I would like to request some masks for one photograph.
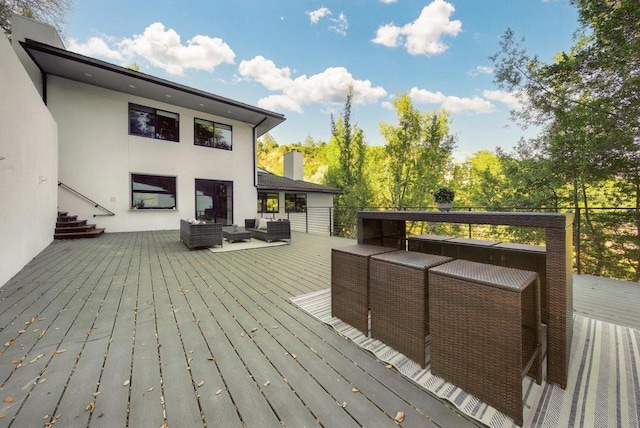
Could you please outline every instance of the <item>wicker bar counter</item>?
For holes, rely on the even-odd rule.
[[[542,378],[540,303],[538,274],[534,272],[462,260],[457,260],[433,268],[429,271],[431,331],[431,372],[457,385],[514,419],[521,426],[523,422],[523,378],[531,367],[535,367],[536,382],[540,385]]]
[[[369,281],[369,271],[370,257],[374,255],[397,250],[392,248],[370,245],[355,245],[346,247],[332,249],[331,276],[331,305],[332,315],[360,330],[367,337],[369,333],[369,296],[370,292]]]
[[[426,337],[429,332],[429,287],[427,273],[429,268],[451,261],[449,257],[400,250],[371,256],[370,269],[371,337],[378,339],[425,367],[425,355]]]
[[[425,211],[359,211],[358,216],[358,242],[379,245],[396,242],[399,234],[406,233],[406,221],[421,221],[435,223],[476,224],[519,226],[542,228],[545,230],[546,255],[547,351],[547,381],[558,384],[566,389],[573,329],[573,284],[572,267],[573,245],[573,214],[509,212],[447,212]],[[386,237],[387,231],[391,231],[392,236]]]

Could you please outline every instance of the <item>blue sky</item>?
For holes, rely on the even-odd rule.
[[[509,110],[516,106],[513,95],[498,90],[493,83],[492,65],[488,57],[497,51],[499,38],[507,28],[512,28],[518,37],[523,37],[530,52],[549,62],[556,52],[570,49],[577,26],[575,9],[565,0],[310,0],[226,0],[192,1],[158,0],[151,2],[80,0],[68,15],[65,38],[66,49],[121,65],[138,64],[143,72],[284,114],[288,120],[270,132],[280,144],[303,142],[308,135],[317,140],[330,141],[330,113],[337,117],[342,113],[349,83],[355,88],[352,118],[364,132],[368,145],[385,144],[378,127],[381,122],[396,124],[396,114],[390,103],[394,96],[407,91],[416,107],[423,112],[447,108],[452,119],[451,130],[459,138],[455,157],[459,160],[481,149],[493,150],[498,146],[509,149],[523,136],[530,135],[509,122]]]

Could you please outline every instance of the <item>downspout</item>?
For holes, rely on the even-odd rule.
[[[259,126],[267,120],[267,116],[265,116],[262,121],[261,121],[253,127],[253,161],[254,181],[254,185],[257,189],[258,184],[257,161],[257,127]]]

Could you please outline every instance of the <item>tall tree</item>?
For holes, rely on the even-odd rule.
[[[5,33],[11,34],[11,14],[21,15],[48,23],[52,25],[62,34],[64,33],[65,16],[71,8],[72,0],[0,0],[0,26]]]
[[[446,112],[422,113],[414,107],[408,94],[404,93],[394,98],[393,103],[397,111],[398,125],[383,123],[379,125],[386,142],[385,150],[388,158],[387,203],[392,206],[400,209],[411,207],[422,206],[431,202],[428,197],[438,186],[444,185],[445,171],[455,145],[455,139],[449,132],[449,120]]]
[[[357,222],[356,213],[359,208],[367,206],[370,201],[370,189],[367,181],[364,176],[364,170],[366,151],[366,145],[363,131],[351,122],[351,108],[353,96],[353,87],[349,86],[343,114],[336,120],[331,115],[331,128],[332,134],[329,146],[330,164],[325,177],[325,184],[340,188],[343,192],[334,198],[335,213],[334,222],[342,231],[343,236],[355,237],[357,233]]]

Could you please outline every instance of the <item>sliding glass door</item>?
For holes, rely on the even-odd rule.
[[[196,202],[195,213],[195,217],[228,225],[233,224],[233,181],[209,180],[195,179],[195,196]]]

